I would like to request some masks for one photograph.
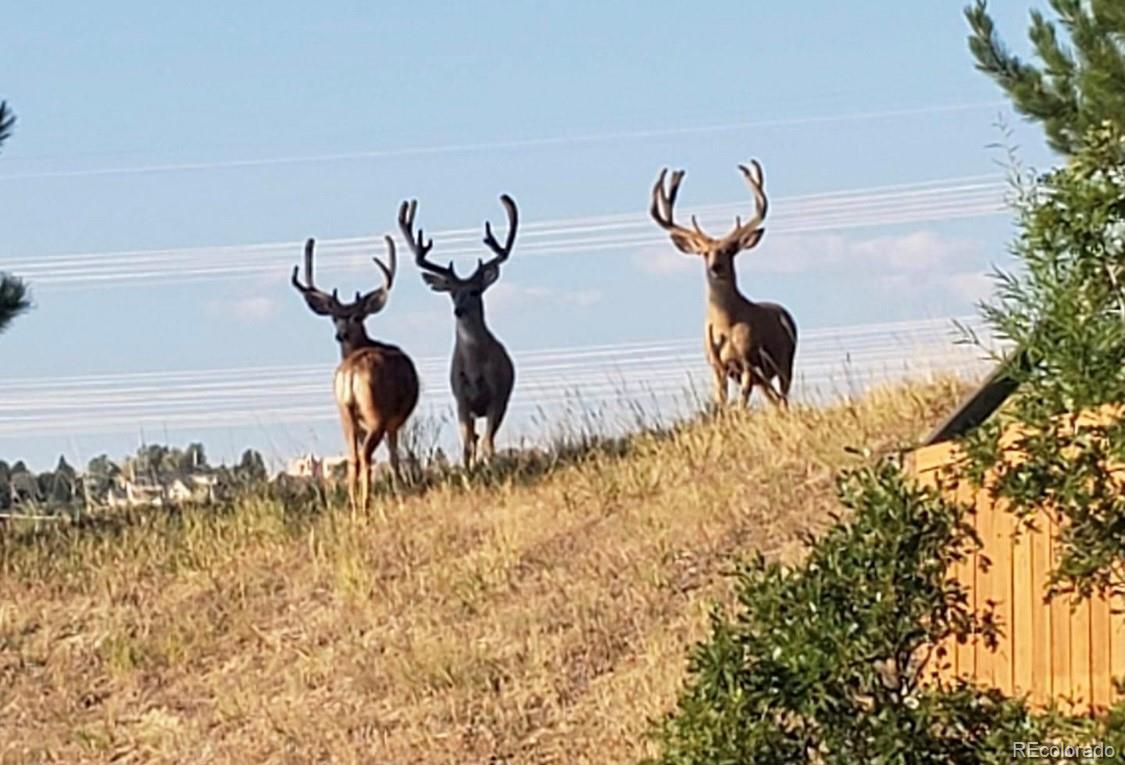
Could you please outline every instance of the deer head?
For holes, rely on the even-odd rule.
[[[734,256],[757,245],[766,230],[761,227],[768,210],[768,202],[764,189],[764,178],[761,166],[756,160],[751,160],[750,167],[739,165],[740,170],[749,185],[755,201],[755,214],[745,223],[737,216],[732,231],[720,238],[710,236],[701,229],[694,215],[691,218],[692,229],[674,223],[673,210],[677,194],[685,172],[681,170],[674,171],[666,184],[667,168],[662,170],[653,188],[650,214],[657,224],[669,232],[671,240],[682,253],[704,256],[707,267],[708,281],[733,284],[735,280],[733,261]]]
[[[398,221],[402,233],[415,256],[416,263],[423,271],[422,278],[434,291],[449,293],[453,303],[455,316],[459,319],[469,319],[483,316],[483,292],[499,278],[501,264],[507,260],[513,247],[518,225],[518,213],[516,205],[510,196],[504,194],[499,198],[508,216],[508,228],[505,242],[502,247],[493,234],[490,222],[486,221],[484,243],[494,252],[494,257],[487,261],[479,260],[475,270],[469,277],[462,277],[457,274],[451,261],[447,266],[440,266],[428,260],[427,256],[433,245],[432,240],[426,241],[421,228],[414,232],[414,221],[417,204],[416,200],[401,203]]]
[[[341,345],[342,355],[347,356],[352,350],[371,344],[363,325],[365,318],[382,310],[386,304],[397,267],[395,246],[392,238],[386,235],[385,240],[388,251],[388,266],[377,258],[371,258],[383,273],[384,281],[381,287],[366,293],[357,292],[353,302],[341,303],[335,288],[330,295],[318,289],[315,285],[313,275],[313,258],[315,239],[307,239],[304,254],[305,285],[298,280],[299,266],[294,266],[291,283],[303,296],[310,310],[319,315],[332,317],[335,328],[335,338]]]

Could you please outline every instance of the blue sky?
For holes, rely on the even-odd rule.
[[[420,224],[433,231],[480,227],[484,219],[504,220],[496,195],[511,193],[527,223],[645,212],[651,182],[663,164],[688,168],[680,206],[747,201],[735,163],[757,156],[765,166],[772,216],[784,215],[784,200],[809,194],[999,173],[997,115],[1008,114],[1023,160],[1037,167],[1053,162],[1036,129],[1011,116],[997,87],[972,67],[960,4],[808,1],[787,3],[316,3],[20,3],[5,9],[0,94],[18,113],[17,131],[0,156],[0,270],[48,256],[294,242],[268,273],[180,282],[33,284],[37,307],[1,337],[5,380],[115,373],[323,363],[327,378],[337,356],[329,323],[310,314],[285,282],[304,238],[368,237],[392,231],[399,200],[418,196]],[[1003,215],[779,234],[740,259],[741,283],[747,295],[786,303],[804,328],[965,314],[987,284],[979,276],[1004,258],[1011,225]],[[662,244],[521,257],[520,241],[488,301],[490,325],[515,353],[532,349],[692,337],[703,324],[702,266]],[[410,262],[404,262],[387,310],[368,322],[369,331],[421,357],[447,354],[453,324],[447,298],[426,291]],[[0,436],[0,457],[48,462],[76,439]],[[998,28],[1022,51],[1028,10],[1044,3],[994,2]],[[374,270],[337,267],[325,256],[320,278],[347,293],[376,284]],[[82,454],[131,450],[136,434],[80,437]]]

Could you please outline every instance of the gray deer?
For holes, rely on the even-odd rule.
[[[450,373],[450,384],[455,399],[463,449],[463,464],[468,469],[478,457],[475,421],[480,417],[487,419],[480,457],[491,458],[495,452],[495,437],[505,416],[515,377],[512,360],[503,345],[491,332],[485,323],[483,293],[500,277],[500,266],[510,257],[518,226],[518,212],[513,200],[505,194],[499,198],[507,213],[509,223],[505,242],[502,247],[494,237],[490,223],[486,221],[484,242],[496,256],[486,262],[479,261],[476,270],[467,278],[460,277],[454,270],[452,262],[443,267],[426,260],[433,240],[426,241],[420,228],[413,232],[417,201],[402,202],[398,222],[403,235],[414,254],[423,279],[434,291],[449,293],[453,304],[456,330]]]

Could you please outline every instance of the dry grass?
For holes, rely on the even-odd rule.
[[[686,648],[704,634],[708,604],[730,597],[727,572],[738,555],[753,549],[789,559],[800,554],[800,533],[822,529],[834,504],[833,475],[861,458],[845,450],[848,445],[884,449],[909,442],[956,399],[960,386],[951,382],[879,392],[846,407],[734,415],[630,440],[625,454],[597,450],[533,479],[438,484],[424,493],[383,499],[378,510],[355,519],[340,507],[289,515],[276,503],[246,499],[230,510],[151,514],[110,528],[60,530],[32,539],[0,539],[0,761],[437,762],[505,760],[524,762],[626,762],[645,754],[647,721],[668,711],[684,678]]]

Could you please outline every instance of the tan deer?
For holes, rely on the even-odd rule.
[[[455,399],[463,449],[463,464],[468,469],[476,458],[476,418],[485,417],[486,423],[481,450],[483,458],[491,458],[495,451],[495,437],[505,415],[514,383],[514,365],[502,343],[492,334],[485,323],[483,293],[499,278],[501,265],[510,257],[518,225],[518,213],[514,201],[506,194],[499,198],[508,215],[508,227],[505,244],[501,246],[493,235],[490,223],[486,221],[484,242],[495,255],[487,262],[479,261],[476,270],[465,279],[456,274],[452,262],[443,267],[429,261],[426,257],[433,245],[432,240],[425,241],[422,229],[413,232],[417,201],[402,202],[399,214],[399,226],[414,254],[416,263],[423,271],[422,278],[434,291],[448,293],[452,299],[456,324],[455,341],[450,371],[450,384]]]
[[[373,258],[385,278],[381,287],[365,294],[357,293],[353,303],[341,303],[336,289],[330,295],[316,288],[313,277],[314,239],[307,240],[304,253],[305,285],[298,280],[298,266],[294,267],[291,281],[314,313],[332,318],[342,360],[334,373],[334,391],[341,418],[348,454],[348,490],[352,512],[357,510],[356,483],[359,490],[358,508],[366,509],[370,491],[372,454],[385,435],[393,474],[396,480],[401,477],[398,450],[398,432],[413,411],[419,396],[419,381],[415,367],[410,358],[398,347],[373,340],[366,333],[363,320],[385,308],[397,267],[394,241],[388,235],[387,240],[389,266]]]
[[[734,256],[759,244],[765,230],[761,225],[768,211],[762,167],[753,159],[749,166],[738,165],[755,199],[755,214],[744,224],[738,216],[733,229],[721,239],[707,235],[692,215],[692,229],[674,223],[673,209],[684,171],[674,171],[666,185],[667,169],[662,170],[652,190],[650,215],[668,233],[675,246],[684,253],[703,256],[706,264],[708,307],[704,339],[707,357],[714,373],[716,402],[720,405],[726,404],[729,378],[739,383],[741,405],[747,406],[754,387],[759,387],[774,404],[787,406],[797,339],[797,329],[793,317],[783,306],[774,303],[750,301],[738,291]]]

